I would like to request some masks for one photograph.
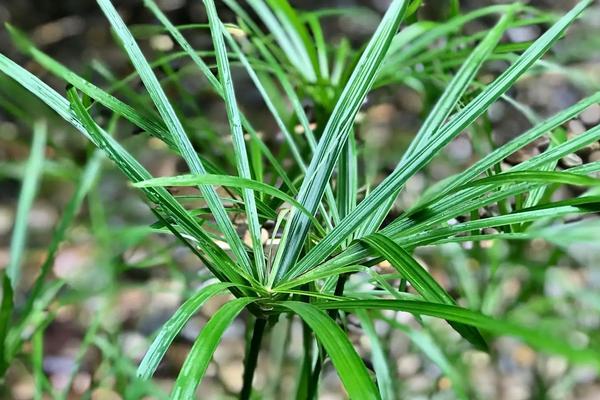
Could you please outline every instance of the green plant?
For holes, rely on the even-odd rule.
[[[206,285],[188,299],[159,331],[137,371],[141,379],[150,379],[176,335],[209,298],[228,292],[235,297],[216,312],[199,334],[176,380],[171,398],[192,398],[227,327],[245,309],[251,316],[241,399],[251,398],[253,376],[263,337],[285,315],[296,315],[304,322],[304,356],[297,398],[315,398],[324,359],[330,359],[351,399],[396,398],[392,375],[373,324],[378,318],[395,326],[381,311],[392,310],[443,319],[477,349],[488,351],[486,334],[516,336],[539,350],[560,355],[574,362],[600,366],[598,349],[573,347],[561,339],[515,321],[501,320],[458,305],[453,297],[411,255],[418,246],[490,240],[526,240],[545,237],[563,217],[600,211],[600,198],[594,189],[600,181],[587,175],[600,170],[598,161],[560,171],[555,168],[558,160],[600,139],[599,126],[567,141],[560,126],[600,100],[598,92],[536,125],[515,139],[491,151],[467,169],[428,189],[414,206],[384,224],[394,202],[409,179],[426,167],[449,142],[479,121],[493,103],[504,97],[518,79],[540,64],[540,59],[592,1],[582,1],[560,19],[519,4],[486,7],[435,26],[409,22],[421,1],[394,0],[367,45],[359,53],[351,51],[346,41],[333,51],[325,41],[317,13],[300,14],[285,1],[247,2],[268,30],[267,34],[235,0],[224,1],[238,15],[238,25],[224,25],[212,0],[204,0],[216,63],[217,75],[152,0],[144,2],[177,43],[190,58],[225,104],[232,145],[224,149],[219,137],[201,136],[194,147],[189,132],[193,126],[167,96],[153,68],[168,65],[169,56],[150,64],[110,0],[98,1],[147,91],[144,95],[125,93],[124,86],[132,77],[116,82],[110,91],[99,88],[40,51],[12,26],[7,26],[17,46],[50,72],[67,82],[66,98],[5,56],[0,54],[0,70],[39,98],[106,154],[148,200],[159,222],[154,226],[187,246],[220,282]],[[396,167],[376,186],[371,176],[359,176],[360,147],[355,138],[356,118],[368,92],[397,82],[418,85],[436,78],[444,88]],[[102,108],[166,143],[189,167],[190,175],[154,178],[93,116]],[[235,61],[248,73],[286,140],[280,154],[275,154],[239,108],[229,64]],[[7,329],[13,310],[11,289],[18,284],[22,231],[15,230],[13,261],[4,279],[0,340],[5,368],[18,350],[23,324]],[[486,33],[455,37],[446,47],[429,52],[429,44],[473,19],[490,14],[500,14],[497,24]],[[371,343],[375,381],[352,345],[346,330],[347,313],[355,313]],[[508,46],[499,43],[508,27],[549,22],[554,24],[534,42]],[[554,141],[546,151],[505,171],[499,170],[502,159],[547,133]],[[18,215],[26,215],[39,167],[44,128],[36,124],[36,140]],[[194,186],[207,207],[201,215],[187,209],[165,187]],[[96,155],[58,231],[54,252],[87,189],[86,182],[98,167]],[[496,59],[510,60],[510,66],[492,82],[483,85],[475,79],[484,62]],[[572,200],[551,201],[551,195],[561,183],[593,188]],[[243,213],[251,244],[244,243],[231,219],[233,213]],[[317,128],[313,128],[300,100],[308,96],[315,101]],[[370,268],[385,258],[397,272],[394,276],[380,276]],[[262,243],[260,228],[269,220],[275,224],[272,240]],[[479,220],[479,209],[498,204],[499,214]],[[214,186],[227,187],[237,206],[227,204]],[[47,273],[47,265],[39,276],[32,299],[37,299]],[[348,279],[354,274],[360,283],[375,282],[380,289],[370,290]],[[475,43],[474,51],[452,52],[453,46]],[[285,168],[280,161],[289,150],[295,167]],[[210,160],[210,146],[219,147],[223,159]],[[471,220],[451,225],[448,220],[470,214]],[[119,90],[130,99],[131,105],[110,94]],[[32,302],[25,308],[24,321],[36,308]],[[281,226],[282,233],[274,253],[273,239]],[[467,398],[463,388],[456,383],[457,396]],[[296,122],[302,127],[303,137],[292,130]],[[159,113],[147,111],[148,98]],[[218,244],[225,242],[231,251],[224,251]],[[399,277],[399,288],[388,282]],[[405,19],[409,26],[397,32]],[[405,291],[409,283],[415,293]]]

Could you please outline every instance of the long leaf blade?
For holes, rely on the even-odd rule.
[[[380,234],[373,234],[362,239],[380,255],[389,261],[415,289],[420,294],[427,300],[447,304],[456,304],[454,300],[432,276],[408,253],[399,245],[390,239]],[[483,350],[487,350],[487,344],[479,332],[475,329],[469,326],[451,323],[454,328],[458,332],[466,339],[478,348]]]
[[[297,197],[298,201],[314,214],[319,204],[343,146],[346,142],[356,114],[372,84],[392,39],[403,17],[408,2],[404,0],[395,0],[390,6],[375,33],[369,42],[340,97],[325,127],[321,138]],[[286,227],[282,243],[278,251],[274,271],[271,282],[280,280],[296,261],[304,244],[309,225],[309,219],[299,213],[294,213]]]
[[[362,201],[353,212],[349,215],[299,262],[295,266],[291,276],[295,275],[318,264],[334,251],[347,236],[363,223],[366,217],[371,214],[372,210],[382,205],[401,188],[408,179],[427,164],[442,148],[476,119],[497,99],[510,88],[512,84],[540,58],[560,37],[566,29],[583,11],[590,4],[590,0],[583,0],[547,31],[514,63],[491,84],[484,89],[480,94],[437,132],[428,145],[415,152],[414,156],[407,160],[404,168],[397,168]]]
[[[215,296],[223,293],[231,285],[226,283],[217,283],[204,287],[182,304],[177,310],[162,327],[141,361],[137,370],[138,377],[145,379],[149,379],[154,373],[164,355],[174,339],[189,320],[202,306],[206,301]]]
[[[378,391],[369,376],[364,364],[349,341],[347,336],[335,322],[327,315],[310,304],[292,301],[281,302],[281,306],[291,310],[298,315],[308,324],[325,348],[333,363],[347,391],[350,398],[357,399],[379,399]]]
[[[151,67],[125,24],[112,4],[110,0],[97,0],[100,7],[110,22],[128,54],[131,61],[138,72],[147,90],[166,125],[179,151],[193,173],[202,175],[206,173],[205,168],[193,147],[182,125]],[[236,256],[238,264],[251,274],[253,269],[248,255],[241,240],[228,217],[226,212],[216,193],[212,187],[204,186],[200,188],[213,214],[218,225]]]
[[[204,0],[208,16],[211,33],[215,50],[219,75],[224,91],[224,98],[235,152],[236,164],[239,176],[248,180],[252,178],[242,125],[233,84],[228,58],[222,31],[222,24],[218,16],[214,2],[210,0]],[[242,192],[250,236],[253,250],[256,274],[259,280],[264,281],[266,274],[265,258],[261,238],[261,230],[255,201],[254,192],[250,189],[244,189]]]
[[[561,355],[574,362],[588,364],[600,369],[600,353],[591,349],[583,349],[570,345],[562,338],[551,337],[547,332],[541,332],[537,329],[523,326],[512,322],[499,320],[474,311],[451,305],[408,300],[345,300],[343,301],[320,303],[315,306],[321,309],[326,310],[330,309],[343,310],[366,309],[395,310],[440,318],[474,326],[498,335],[507,335],[519,337],[534,347],[546,352]]]
[[[250,298],[240,298],[229,302],[224,305],[214,314],[203,328],[191,349],[178,375],[171,393],[171,400],[185,400],[195,398],[195,392],[196,388],[201,381],[212,357],[224,332],[231,324],[235,318],[248,304],[252,303],[256,299]]]

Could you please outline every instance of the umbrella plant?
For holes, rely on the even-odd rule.
[[[409,180],[425,168],[454,138],[476,126],[497,101],[510,101],[509,91],[521,77],[544,65],[542,58],[592,2],[583,0],[560,18],[519,3],[489,6],[464,14],[455,11],[444,23],[424,23],[415,18],[422,1],[393,0],[366,44],[357,50],[345,39],[332,47],[320,24],[327,12],[299,12],[285,0],[223,1],[237,19],[224,23],[213,0],[203,0],[213,49],[199,52],[185,39],[184,28],[174,25],[153,0],[145,0],[145,5],[181,50],[153,61],[145,58],[132,27],[128,27],[110,0],[97,0],[115,36],[136,72],[103,89],[41,51],[15,27],[6,26],[16,46],[42,67],[68,84],[62,94],[20,65],[0,53],[0,71],[31,92],[99,149],[67,211],[30,297],[40,296],[55,252],[82,200],[104,154],[145,198],[157,221],[152,228],[186,246],[214,278],[189,297],[158,331],[137,371],[141,379],[150,380],[176,336],[210,298],[228,293],[233,298],[214,313],[197,336],[172,388],[171,398],[192,399],[226,330],[244,310],[249,329],[240,399],[249,399],[263,337],[286,318],[298,318],[304,324],[303,359],[299,372],[297,398],[316,398],[322,365],[330,359],[349,397],[356,399],[396,398],[395,379],[373,323],[379,321],[398,326],[384,311],[408,312],[423,325],[430,317],[446,320],[470,347],[487,352],[492,336],[512,335],[541,351],[559,355],[573,362],[600,366],[600,355],[596,349],[578,347],[519,322],[488,315],[476,307],[465,308],[413,255],[416,248],[450,243],[529,240],[545,237],[572,214],[592,214],[600,210],[600,198],[597,194],[599,161],[560,170],[557,161],[599,140],[600,127],[593,127],[572,138],[560,133],[564,124],[600,100],[600,91],[545,119],[539,119],[531,128],[501,146],[497,146],[466,169],[426,189],[418,200],[398,213],[393,206]],[[442,87],[409,145],[397,158],[397,165],[376,184],[364,170],[366,153],[357,133],[361,128],[360,112],[370,92],[402,83],[417,85],[437,73]],[[159,70],[184,57],[201,73],[226,110],[228,138],[191,135],[194,125],[166,93]],[[113,134],[117,118],[163,143],[186,163],[188,174],[154,177]],[[249,77],[283,141],[274,148],[239,105],[231,67],[240,68]],[[13,292],[21,276],[18,260],[10,264],[5,275],[0,329],[4,371],[23,339],[23,324],[8,325],[13,315]],[[28,175],[32,177],[23,190],[20,209],[27,210],[32,198],[27,189],[34,186],[46,135],[44,124],[36,124]],[[509,168],[499,168],[505,158],[543,136],[551,136],[551,145],[539,154]],[[508,29],[529,24],[546,24],[550,27],[534,41],[508,44],[501,41]],[[349,337],[348,318],[355,318],[372,345],[369,363],[359,356]],[[200,215],[168,189],[189,186],[206,207]],[[454,35],[466,24],[481,17],[496,18],[491,29],[470,35]],[[477,75],[490,60],[502,60],[509,65],[490,82],[482,83]],[[551,195],[561,184],[590,188],[575,197],[556,202]],[[144,86],[143,94],[128,93],[124,88],[138,78]],[[381,275],[375,266],[386,260],[395,274]],[[497,212],[479,219],[479,210],[497,206]],[[303,105],[305,97],[313,101],[315,117]],[[33,299],[22,311],[24,316],[36,309]],[[468,397],[458,384],[454,386],[458,397]],[[441,46],[431,46],[442,38],[450,38]],[[15,230],[16,242],[22,242],[22,234]],[[106,113],[114,118],[108,127]]]

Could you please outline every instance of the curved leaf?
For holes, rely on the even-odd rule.
[[[600,179],[598,179],[582,175],[565,172],[551,171],[519,171],[503,173],[479,179],[468,183],[459,189],[476,186],[495,185],[497,186],[505,184],[527,182],[525,183],[562,184],[567,184],[579,186],[600,186]]]
[[[223,293],[232,284],[226,283],[218,283],[204,287],[182,304],[177,310],[162,327],[141,362],[137,370],[137,375],[143,379],[148,379],[152,376],[172,342],[177,335],[189,320],[200,308],[206,301],[215,296]]]
[[[210,319],[204,327],[197,338],[180,371],[171,393],[171,400],[186,400],[195,398],[195,390],[201,381],[222,336],[224,332],[231,324],[237,315],[249,304],[256,300],[255,298],[240,298],[231,301],[222,306]]]
[[[406,280],[427,300],[447,304],[456,305],[455,301],[417,261],[398,244],[386,237],[380,234],[373,234],[360,240],[365,242],[378,253],[390,262],[395,269],[399,271]],[[466,339],[478,348],[482,350],[487,350],[487,345],[478,330],[472,327],[454,323],[450,324]]]
[[[440,318],[474,326],[499,335],[518,336],[532,346],[540,350],[561,355],[574,362],[588,364],[600,369],[600,352],[590,349],[584,349],[569,345],[565,338],[554,338],[546,332],[542,332],[536,329],[523,326],[512,322],[499,320],[474,311],[455,306],[418,301],[402,300],[350,300],[344,301],[320,303],[314,305],[323,310],[333,309],[340,310],[368,309],[396,310]]]
[[[243,178],[238,176],[205,174],[206,175],[181,175],[173,177],[160,177],[134,183],[133,186],[141,188],[151,187],[174,186],[185,186],[208,185],[228,186],[249,189],[259,191],[280,199],[289,203],[293,206],[297,208],[309,218],[321,232],[324,232],[323,228],[315,217],[303,206],[299,202],[289,195],[278,189],[268,184],[251,179]]]
[[[297,314],[308,324],[327,351],[350,398],[363,400],[374,399],[379,399],[378,391],[370,377],[364,364],[349,340],[347,336],[335,322],[322,311],[307,303],[289,301],[278,304]]]

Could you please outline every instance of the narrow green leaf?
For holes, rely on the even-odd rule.
[[[154,1],[155,0],[144,0],[144,4],[164,26],[166,30],[170,33],[179,45],[194,62],[208,80],[211,85],[221,97],[223,94],[223,88],[221,83],[202,59],[180,32],[181,28],[174,26],[166,16],[162,12]]]
[[[209,20],[210,29],[216,56],[220,80],[224,89],[224,97],[235,153],[237,171],[240,177],[247,179],[252,178],[241,120],[236,98],[226,49],[222,32],[222,24],[219,18],[213,0],[204,0]],[[253,191],[245,188],[242,192],[248,225],[254,256],[256,274],[260,282],[264,281],[266,276],[265,258],[261,241],[261,230]]]
[[[493,333],[497,335],[507,335],[519,337],[532,346],[542,351],[563,356],[573,362],[588,364],[600,369],[600,353],[591,349],[585,349],[569,344],[565,338],[554,338],[547,332],[542,332],[534,327],[527,327],[513,322],[500,320],[469,310],[457,306],[409,300],[348,300],[346,301],[330,302],[315,304],[319,308],[325,310],[333,309],[338,310],[373,309],[402,311],[420,315],[427,315],[473,326]]]
[[[329,69],[329,63],[327,55],[327,46],[323,31],[319,22],[319,20],[316,16],[312,15],[307,20],[313,36],[314,37],[318,60],[319,72],[321,77],[326,80],[330,80]]]
[[[152,187],[175,186],[186,186],[209,185],[227,186],[250,189],[264,193],[287,202],[298,209],[310,218],[320,232],[324,232],[323,228],[315,217],[295,199],[282,191],[268,184],[236,176],[207,174],[205,175],[183,175],[172,177],[161,177],[139,182],[133,184],[133,186],[143,188]]]
[[[341,154],[338,165],[337,186],[337,198],[340,217],[343,218],[351,212],[356,207],[358,187],[358,173],[356,143],[353,133],[344,147]]]
[[[2,301],[0,305],[0,378],[3,378],[6,371],[9,365],[9,351],[13,351],[7,345],[7,335],[11,321],[14,304],[13,299],[13,290],[10,279],[7,275],[6,270],[0,271],[2,282]]]
[[[323,265],[323,267],[318,267],[289,281],[282,282],[272,290],[275,291],[289,289],[300,286],[304,284],[327,278],[339,276],[338,275],[355,272],[364,271],[366,267],[359,265],[349,265],[335,266]]]
[[[254,298],[240,298],[231,301],[222,306],[208,321],[201,331],[190,351],[178,375],[171,393],[171,400],[188,400],[196,397],[195,392],[196,388],[200,383],[225,330],[229,327],[237,315],[247,306],[255,300]]]
[[[319,204],[341,151],[346,142],[354,121],[357,112],[374,81],[377,72],[402,19],[408,2],[404,0],[395,0],[390,6],[376,31],[366,47],[340,97],[325,127],[314,156],[307,171],[306,176],[302,183],[297,199],[302,204],[311,212],[315,212]],[[286,227],[276,258],[275,268],[270,283],[280,280],[295,263],[304,244],[308,231],[310,219],[300,213],[294,213]]]
[[[31,358],[34,380],[35,391],[34,396],[34,400],[43,400],[44,385],[45,377],[43,367],[44,339],[44,334],[43,330],[37,330],[32,337],[32,343]]]
[[[321,78],[317,52],[315,46],[315,40],[312,36],[296,11],[290,4],[288,0],[266,0],[279,18],[280,24],[286,32],[291,41],[302,57],[305,61],[305,67],[308,71],[309,78],[315,77],[314,80],[308,80],[313,83],[318,77]],[[295,54],[289,54],[288,57],[298,57],[298,52]]]
[[[579,186],[596,186],[600,185],[600,179],[598,179],[582,175],[565,172],[549,171],[518,171],[502,173],[483,178],[470,182],[463,186],[464,188],[476,186],[482,186],[489,185],[494,187],[512,183],[528,182],[529,183],[560,184],[565,184]],[[462,190],[460,188],[456,190]]]
[[[361,239],[376,251],[380,255],[389,261],[392,265],[415,289],[420,294],[427,300],[441,303],[455,305],[455,301],[417,261],[399,245],[390,239],[380,234],[373,234]],[[471,343],[481,350],[487,350],[487,344],[477,329],[467,326],[459,324],[451,323],[455,330]]]
[[[158,110],[182,156],[188,165],[192,173],[200,175],[207,174],[204,166],[193,147],[183,127],[159,82],[136,42],[116,10],[109,0],[98,0],[98,3],[113,27],[128,54],[131,61],[138,72],[149,94]],[[238,263],[248,274],[252,274],[253,269],[248,255],[242,242],[231,222],[215,190],[209,186],[201,186],[200,189],[213,213],[215,220],[225,237],[237,259]]]
[[[35,302],[39,300],[43,292],[47,277],[50,272],[55,260],[59,247],[64,240],[67,230],[75,218],[79,210],[84,199],[94,183],[97,177],[101,167],[101,163],[104,158],[101,150],[96,150],[86,165],[82,173],[74,193],[65,207],[62,215],[53,233],[51,242],[48,246],[47,253],[38,275],[28,295],[27,301],[21,312],[22,318],[17,328],[18,332],[23,330],[34,308]]]
[[[307,48],[303,45],[296,31],[285,14],[282,17],[278,18],[265,3],[264,0],[249,0],[248,3],[254,10],[268,28],[270,33],[272,34],[289,61],[303,76],[309,82],[315,82],[317,78],[316,72],[311,61],[311,58],[307,52]]]
[[[150,379],[174,339],[193,315],[196,314],[205,302],[216,295],[223,294],[231,284],[225,283],[218,283],[206,286],[201,289],[195,294],[183,303],[162,327],[138,367],[137,374],[141,379]]]
[[[288,301],[280,303],[281,306],[289,309],[300,316],[310,327],[324,347],[330,357],[343,384],[348,393],[349,397],[353,399],[380,399],[377,389],[371,380],[364,364],[349,341],[347,336],[335,322],[323,312],[319,310],[315,307],[307,303]]]
[[[127,104],[83,78],[43,52],[35,47],[24,35],[24,34],[9,24],[7,24],[7,29],[13,39],[19,46],[22,50],[29,54],[48,71],[64,80],[95,100],[106,107],[122,116],[143,130],[162,140],[170,146],[175,146],[166,128],[162,122],[155,119],[153,116],[140,114],[136,109]]]

